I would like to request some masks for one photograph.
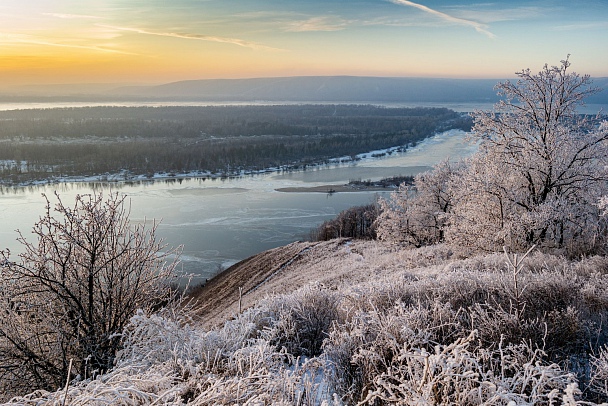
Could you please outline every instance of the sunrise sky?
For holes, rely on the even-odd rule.
[[[0,0],[0,86],[50,83],[159,83],[190,79],[229,78],[311,75],[422,76],[428,77],[505,78],[526,66],[538,71],[546,61],[553,66],[570,54],[574,71],[608,77],[608,0],[479,1],[441,0],[252,0]]]

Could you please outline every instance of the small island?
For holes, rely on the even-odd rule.
[[[346,184],[335,184],[305,187],[295,187],[277,188],[275,191],[293,193],[306,193],[311,192],[331,194],[341,192],[355,192],[382,191],[393,190],[399,187],[402,183],[413,184],[414,176],[409,175],[407,176],[396,176],[373,181],[371,179],[365,180],[351,180]]]

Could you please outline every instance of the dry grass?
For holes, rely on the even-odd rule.
[[[607,359],[608,278],[605,258],[591,258],[576,262],[538,253],[531,254],[515,273],[502,254],[457,259],[444,245],[408,251],[377,242],[338,240],[315,244],[296,243],[255,257],[229,271],[218,286],[227,286],[231,275],[233,286],[245,285],[247,309],[237,315],[238,295],[219,295],[230,310],[201,312],[193,318],[191,313],[137,314],[125,334],[125,347],[114,370],[96,380],[73,383],[67,392],[37,393],[13,400],[11,404],[60,405],[67,393],[68,404],[183,405],[247,404],[252,405],[415,405],[516,405],[541,404],[590,405],[608,401],[608,364]],[[209,318],[205,329],[196,321],[201,314]],[[255,273],[255,263],[264,264],[264,272]],[[229,320],[219,323],[222,314],[232,316]],[[257,275],[250,282],[246,275]]]

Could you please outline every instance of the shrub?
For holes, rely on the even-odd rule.
[[[121,346],[120,335],[137,309],[150,311],[172,299],[170,285],[174,277],[175,262],[165,263],[171,252],[163,252],[164,245],[155,239],[156,223],[149,227],[144,224],[130,225],[124,197],[114,194],[105,199],[100,195],[77,196],[74,208],[66,207],[59,197],[53,211],[48,199],[45,213],[32,230],[38,241],[31,243],[20,232],[19,237],[23,249],[18,262],[13,262],[8,252],[2,252],[3,263],[0,269],[0,309],[3,313],[0,324],[0,391],[6,393],[37,388],[49,390],[56,389],[77,376],[84,379],[109,370],[113,366],[115,355]]]
[[[324,340],[329,334],[332,323],[340,318],[340,313],[338,307],[341,295],[337,292],[328,290],[317,284],[312,284],[288,295],[275,297],[261,305],[266,315],[266,324],[263,336],[271,343],[279,348],[284,348],[290,354],[297,356],[316,356],[320,354]]]
[[[311,231],[311,240],[316,241],[327,241],[336,238],[376,239],[376,228],[375,223],[380,209],[376,203],[367,205],[353,207],[340,212],[336,218],[326,221],[315,229]]]

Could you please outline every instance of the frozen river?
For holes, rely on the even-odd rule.
[[[376,198],[377,192],[336,193],[331,195],[320,193],[292,193],[276,192],[277,188],[347,183],[351,179],[372,179],[417,173],[448,157],[455,160],[472,153],[476,148],[465,140],[465,132],[450,131],[428,139],[406,153],[378,159],[364,159],[352,165],[289,173],[273,173],[226,180],[191,179],[134,183],[103,184],[71,183],[3,189],[0,198],[0,247],[19,253],[16,229],[20,229],[29,240],[29,231],[44,210],[45,204],[42,193],[52,196],[56,190],[68,206],[72,205],[75,195],[90,193],[94,190],[115,191],[126,194],[131,203],[131,221],[161,220],[157,233],[170,246],[183,245],[182,263],[184,270],[196,274],[201,279],[209,278],[219,270],[259,252],[306,238],[310,230],[346,208],[371,202]]]

